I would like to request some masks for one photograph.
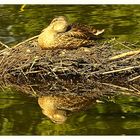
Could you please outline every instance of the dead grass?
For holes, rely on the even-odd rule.
[[[37,36],[29,39],[16,45],[16,46],[10,48],[2,43],[0,44],[6,47],[5,49],[0,51],[0,75],[1,87],[9,85],[14,87],[23,92],[29,93],[32,95],[37,96],[51,94],[73,94],[75,95],[80,94],[86,96],[96,96],[107,95],[115,94],[116,90],[120,90],[124,92],[134,94],[134,91],[138,96],[140,92],[140,50],[130,50],[125,44],[126,49],[120,51],[113,49],[113,43],[109,41],[106,41],[97,45],[93,47],[87,48],[82,47],[77,49],[69,50],[60,49],[56,50],[42,50],[38,45],[36,40]],[[124,44],[120,43],[121,44],[124,46]]]

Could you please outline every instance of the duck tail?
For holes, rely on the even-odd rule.
[[[104,29],[100,30],[96,30],[96,33],[93,34],[97,36],[101,34],[106,30]]]

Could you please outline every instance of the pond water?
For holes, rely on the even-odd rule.
[[[98,103],[86,111],[82,111],[74,114],[68,118],[66,122],[62,124],[55,124],[48,119],[47,117],[43,115],[39,106],[36,98],[26,96],[18,93],[9,89],[5,91],[0,91],[0,135],[110,135],[135,135],[140,135],[140,106],[139,104],[140,100],[133,97],[120,96],[116,98],[115,102]],[[105,38],[112,38],[116,37],[119,41],[128,41],[133,43],[137,43],[135,47],[139,47],[140,33],[140,6],[138,5],[72,5],[67,5],[63,6],[59,5],[26,5],[23,11],[20,9],[22,5],[0,5],[0,40],[6,44],[11,46],[30,37],[34,36],[40,33],[43,28],[47,26],[54,16],[64,15],[68,17],[69,21],[72,22],[76,21],[82,23],[95,26],[99,28],[104,28],[106,31]]]

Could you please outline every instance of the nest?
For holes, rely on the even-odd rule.
[[[51,95],[70,94],[77,96],[78,95],[94,97],[102,97],[113,95],[116,91],[120,90],[128,94],[129,93],[134,94],[134,91],[138,95],[140,92],[140,50],[136,50],[132,51],[126,49],[122,51],[116,51],[111,43],[106,42],[92,46],[88,48],[82,47],[77,49],[67,50],[63,49],[51,50],[43,50],[37,45],[36,36],[15,46],[11,48],[5,46],[6,48],[0,51],[0,75],[1,87],[7,86],[11,86],[25,93],[27,93],[33,96]]]

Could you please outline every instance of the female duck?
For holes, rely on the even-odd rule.
[[[96,103],[96,98],[80,96],[66,95],[53,96],[49,95],[47,96],[43,96],[38,98],[38,103],[42,110],[42,113],[51,119],[54,123],[58,123],[59,124],[64,123],[67,119],[69,113],[70,116],[70,113],[75,112],[82,110],[84,110],[91,106],[92,104]]]
[[[49,26],[43,30],[41,34],[40,34],[38,38],[38,42],[39,46],[43,49],[71,49],[86,46],[91,46],[95,45],[95,41],[94,40],[98,38],[96,37],[104,32],[104,30],[97,30],[92,27],[84,26],[86,25],[75,24],[69,25],[67,20],[64,16],[60,16],[58,17],[53,19]]]

